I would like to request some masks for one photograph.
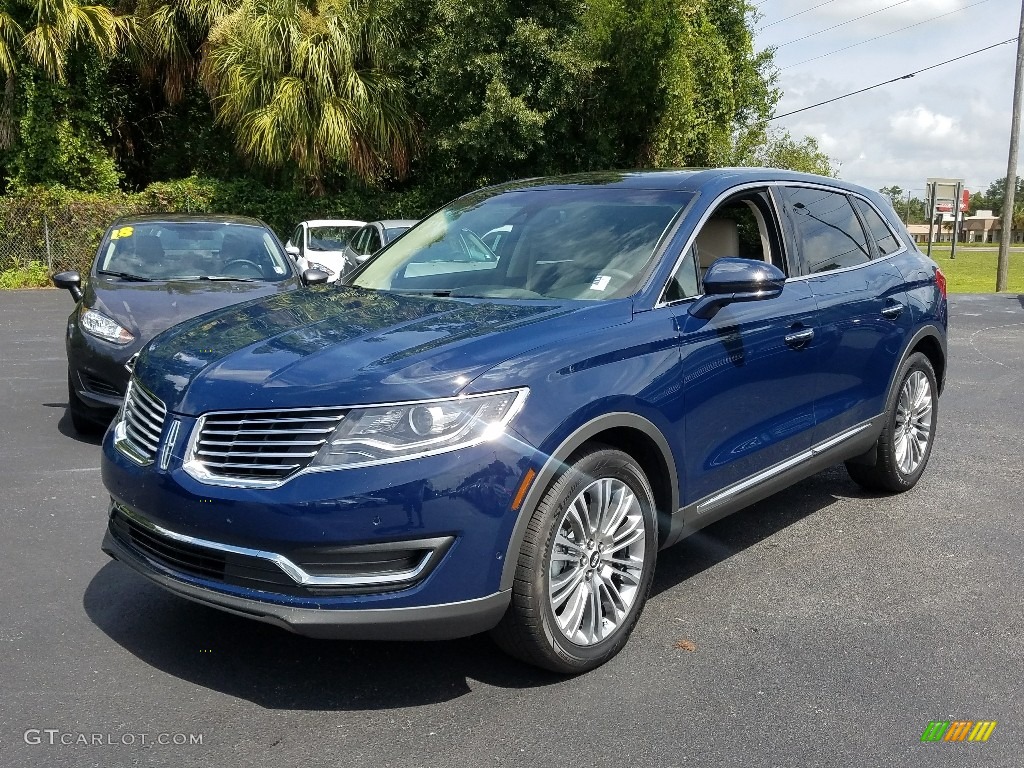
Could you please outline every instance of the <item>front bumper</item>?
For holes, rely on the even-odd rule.
[[[123,546],[108,530],[102,545],[103,551],[167,590],[187,599],[238,615],[278,626],[298,634],[317,638],[399,640],[434,640],[464,637],[491,629],[502,619],[510,600],[511,591],[498,592],[481,598],[445,604],[398,608],[321,609],[285,605],[213,591],[177,578],[169,571]]]
[[[103,550],[164,588],[196,601],[316,637],[427,639],[467,636],[496,626],[509,602],[500,582],[518,512],[510,508],[515,491],[529,467],[539,459],[535,451],[514,434],[472,448],[379,467],[297,475],[278,488],[244,488],[203,484],[183,470],[181,460],[194,419],[172,415],[183,422],[179,437],[168,444],[172,458],[166,470],[157,462],[142,466],[122,455],[109,433],[103,445],[103,480],[112,498],[112,512]],[[165,428],[161,441],[168,441],[170,430]]]

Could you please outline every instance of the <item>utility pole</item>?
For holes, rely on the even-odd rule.
[[[1007,291],[1009,259],[1009,252],[1011,240],[1014,201],[1016,189],[1020,119],[1024,86],[1024,0],[1022,0],[1021,14],[1017,44],[1017,53],[1009,151],[1001,235],[997,269],[996,292]]]

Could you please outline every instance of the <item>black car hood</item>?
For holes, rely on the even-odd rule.
[[[483,371],[530,349],[594,329],[629,322],[633,305],[629,299],[608,302],[522,301],[443,299],[333,286],[282,294],[187,322],[155,338],[135,365],[138,378],[173,411],[192,415],[214,410],[288,408],[392,402],[455,395]]]
[[[245,301],[297,288],[299,283],[295,278],[274,282],[212,281],[207,280],[138,282],[100,276],[91,278],[85,290],[84,305],[102,312],[120,324],[143,342],[174,325],[210,311]]]

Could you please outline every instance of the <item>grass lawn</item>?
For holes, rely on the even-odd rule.
[[[948,244],[933,245],[932,257],[938,264],[947,278],[947,288],[950,293],[994,293],[995,288],[998,252],[996,248],[982,250],[975,247],[964,247],[958,245],[955,261],[950,259],[950,249]],[[1007,291],[1024,294],[1024,249],[1019,248],[1010,250],[1008,281]],[[927,245],[920,245],[921,251],[926,251]]]

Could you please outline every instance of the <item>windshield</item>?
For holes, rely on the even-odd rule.
[[[629,295],[638,289],[663,235],[692,196],[686,192],[581,186],[561,189],[524,189],[486,192],[465,197],[429,217],[374,258],[351,281],[353,285],[373,289],[449,296],[604,300]]]
[[[344,249],[353,234],[359,229],[361,225],[340,226],[335,225],[331,226],[309,227],[308,245],[309,249],[315,251],[340,251]]]
[[[243,224],[196,222],[146,222],[112,227],[97,263],[97,273],[156,280],[208,279],[278,281],[291,277],[292,273],[273,234],[261,227]]]

